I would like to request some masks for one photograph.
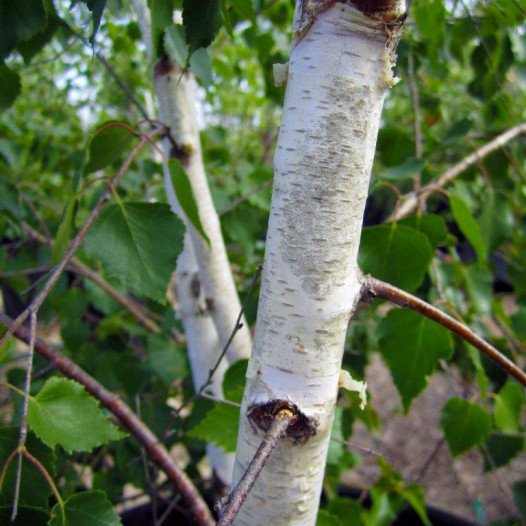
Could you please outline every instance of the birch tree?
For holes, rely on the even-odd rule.
[[[276,149],[274,185],[254,346],[249,364],[236,455],[236,479],[244,473],[268,425],[265,417],[284,404],[292,408],[298,419],[268,463],[236,520],[236,524],[315,524],[339,382],[344,341],[348,323],[360,297],[362,278],[357,263],[358,247],[382,107],[386,90],[396,83],[392,71],[395,61],[395,50],[405,12],[405,2],[377,2],[372,10],[364,9],[364,5],[336,2],[297,2],[294,26],[294,39],[289,63],[283,117]]]

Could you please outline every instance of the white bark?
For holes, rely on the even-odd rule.
[[[202,225],[211,243],[210,247],[193,227],[188,226],[200,271],[200,275],[209,307],[218,333],[221,346],[225,346],[235,326],[241,308],[222,235],[218,216],[213,204],[207,181],[202,157],[195,109],[196,87],[194,77],[189,74],[182,75],[179,69],[170,64],[162,74],[157,74],[155,83],[161,111],[161,120],[169,125],[185,160],[183,164],[189,177],[197,204]],[[250,355],[251,337],[246,321],[242,319],[243,326],[237,333],[227,353],[227,357],[230,363]]]
[[[193,229],[181,208],[175,195],[169,174],[165,163],[164,182],[169,203],[173,211],[184,220],[187,231],[185,236],[183,252],[178,259],[176,273],[176,291],[180,309],[178,314],[183,324],[187,342],[188,355],[192,372],[192,377],[195,390],[199,390],[206,381],[210,371],[221,351],[221,347],[214,321],[210,314],[202,289],[198,266],[189,232]],[[175,137],[196,137],[192,133],[196,127],[193,106],[187,98],[184,91],[180,89],[169,90],[169,83],[156,78],[156,98],[157,96],[161,121],[169,125]],[[221,449],[209,444],[207,451],[212,469],[222,482],[229,486],[232,478],[234,455],[226,453]],[[153,56],[150,15],[146,0],[134,0],[133,3],[150,63]],[[228,362],[223,360],[216,372],[208,389],[215,397],[222,398],[222,381]],[[169,154],[169,144],[167,140],[166,149]],[[194,155],[201,155],[198,150]]]
[[[392,52],[399,32],[393,28],[389,36],[385,20],[393,19],[385,11],[383,20],[373,20],[347,4],[337,3],[317,15],[308,31],[303,30],[291,54],[282,122],[275,157],[275,176],[254,347],[248,370],[236,455],[235,481],[239,480],[262,439],[263,433],[247,416],[256,406],[281,399],[295,405],[314,427],[316,434],[299,445],[290,438],[281,441],[269,460],[235,521],[234,525],[310,525],[315,524],[337,392],[346,329],[359,296],[361,281],[357,258],[362,222],[385,90],[395,83],[391,71],[394,59]],[[400,11],[403,7],[403,0],[393,7]]]

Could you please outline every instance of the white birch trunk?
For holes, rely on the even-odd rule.
[[[397,18],[404,10],[403,0],[392,2],[376,20],[343,2],[311,1],[299,2],[296,15],[297,41],[291,53],[283,115],[275,157],[275,176],[253,353],[249,365],[237,446],[234,480],[239,480],[265,434],[259,427],[269,424],[264,414],[283,401],[294,405],[302,415],[291,434],[305,443],[288,438],[281,441],[271,456],[234,523],[238,526],[315,525],[337,393],[346,330],[360,293],[361,279],[357,258],[364,207],[367,195],[383,101],[387,89],[395,83],[392,76],[393,54],[401,23]],[[315,8],[321,7],[308,28],[308,13],[302,12],[301,7]],[[379,6],[384,2],[367,2]]]
[[[155,82],[161,113],[161,120],[169,125],[179,148],[183,163],[190,180],[203,228],[210,240],[210,247],[190,224],[188,228],[192,241],[208,306],[214,321],[222,348],[226,345],[235,326],[241,308],[222,235],[218,216],[213,204],[205,173],[195,112],[196,84],[193,76],[189,74],[181,75],[180,69],[171,63],[165,63],[158,66]],[[242,324],[227,352],[228,361],[232,363],[239,359],[249,357],[252,343],[248,327],[243,317]]]
[[[201,284],[198,266],[189,232],[192,227],[181,209],[174,192],[169,173],[164,173],[164,182],[169,203],[173,211],[182,218],[187,229],[185,236],[183,252],[178,259],[176,273],[176,292],[179,305],[178,315],[182,322],[186,337],[189,360],[192,372],[193,385],[196,391],[206,382],[208,375],[221,351],[221,347],[214,321],[209,312]],[[166,84],[156,79],[156,96],[158,100],[161,121],[170,126],[174,135],[185,135],[189,126],[187,123],[192,121],[195,117],[185,97],[180,95],[180,90],[168,90]],[[226,453],[220,448],[209,444],[207,451],[211,467],[218,478],[228,486],[231,482],[235,455]],[[150,15],[146,0],[134,0],[133,3],[143,39],[146,45],[148,58],[151,63],[153,56]],[[222,398],[222,380],[228,364],[223,359],[215,374],[211,385],[207,388],[215,397]]]

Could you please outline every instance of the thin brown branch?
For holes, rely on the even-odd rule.
[[[216,526],[227,526],[231,525],[241,507],[246,500],[250,491],[258,478],[265,464],[280,438],[284,436],[287,429],[294,417],[293,413],[287,409],[283,409],[277,413],[271,426],[268,432],[263,439],[248,467],[241,479],[227,499],[227,503]]]
[[[465,324],[461,323],[432,305],[411,294],[385,282],[368,275],[364,277],[362,293],[365,296],[382,298],[400,306],[414,310],[443,326],[454,333],[477,349],[519,381],[526,388],[526,373],[488,342],[479,336]]]
[[[4,344],[8,336],[25,321],[32,310],[36,313],[48,295],[80,245],[84,237],[106,203],[112,195],[118,183],[128,169],[134,159],[149,140],[143,136],[138,145],[132,150],[123,163],[120,168],[110,181],[106,189],[82,226],[77,234],[70,243],[62,259],[56,266],[40,292],[32,302],[16,319],[5,334],[0,339],[0,347]],[[149,136],[153,136],[159,133],[159,130],[154,130]]]
[[[174,462],[166,449],[152,432],[117,395],[107,390],[90,375],[68,358],[64,356],[44,341],[37,339],[35,343],[35,350],[56,366],[65,376],[82,384],[89,393],[97,399],[118,418],[121,423],[142,445],[151,459],[166,475],[179,492],[194,517],[196,525],[203,526],[213,526],[214,522],[209,509],[190,479]],[[29,342],[29,330],[25,327],[12,328],[13,335],[22,341]],[[9,327],[13,327],[13,320],[0,313],[0,322],[5,324]]]
[[[132,298],[122,294],[105,280],[96,272],[86,265],[76,257],[72,257],[70,263],[71,270],[87,278],[93,282],[128,311],[145,327],[152,332],[159,333],[161,330],[158,324],[151,319],[156,316],[141,304]],[[37,241],[50,247],[54,247],[54,241],[44,236],[24,222],[23,227],[24,231]]]
[[[413,193],[407,194],[403,199],[400,205],[390,217],[388,221],[396,221],[402,219],[416,210],[418,205],[418,198],[425,200],[430,194],[438,188],[444,187],[467,169],[495,151],[501,148],[510,141],[526,133],[526,123],[522,123],[511,128],[463,159],[459,162],[447,170],[442,176],[422,187],[418,197]]]

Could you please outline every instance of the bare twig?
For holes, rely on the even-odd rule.
[[[200,398],[208,400],[213,402],[231,406],[233,407],[240,408],[241,406],[240,404],[227,399],[218,398],[203,392],[199,393]]]
[[[445,442],[445,437],[441,437],[436,443],[431,452],[428,456],[426,460],[420,469],[417,475],[414,479],[413,482],[417,484],[422,480],[430,466],[432,464]]]
[[[518,380],[526,388],[526,373],[488,342],[479,336],[467,326],[459,322],[447,314],[441,311],[432,305],[411,294],[383,281],[377,279],[371,276],[364,276],[362,295],[367,296],[378,297],[389,301],[400,306],[408,308],[416,311],[448,329],[476,348]]]
[[[275,447],[279,439],[283,437],[294,416],[288,409],[283,409],[277,413],[271,426],[268,432],[263,439],[260,445],[243,476],[234,489],[227,498],[227,503],[216,526],[227,526],[231,525],[257,479],[270,455]]]
[[[180,493],[182,498],[188,507],[194,518],[196,525],[203,526],[213,526],[214,522],[209,509],[190,479],[174,462],[166,449],[152,432],[117,395],[107,390],[94,378],[69,359],[54,349],[44,341],[36,339],[35,344],[35,350],[56,366],[65,376],[82,384],[90,394],[96,398],[118,418],[121,423],[144,447],[152,461],[166,474],[168,478]],[[29,342],[30,332],[26,327],[11,328],[13,334],[22,341]],[[0,312],[0,322],[12,327],[14,321]]]
[[[70,264],[71,270],[84,276],[92,281],[123,307],[129,311],[142,325],[152,332],[159,333],[161,330],[157,323],[152,319],[155,315],[140,303],[129,297],[122,294],[105,280],[96,272],[86,265],[76,257],[71,257]],[[54,241],[45,237],[25,222],[23,226],[24,231],[37,241],[50,247],[54,247]]]
[[[347,441],[339,439],[335,437],[331,437],[331,441],[341,444],[349,448],[347,449],[360,451],[368,455],[371,455],[377,457],[383,456],[378,452],[370,448],[358,445],[351,441]]]
[[[107,188],[82,226],[77,234],[70,243],[62,259],[54,269],[41,291],[28,307],[19,315],[0,340],[0,347],[4,344],[7,339],[14,329],[18,328],[27,318],[31,311],[37,312],[47,296],[50,292],[62,273],[64,269],[76,252],[82,241],[103,207],[110,198],[115,190],[116,186],[128,169],[134,159],[151,137],[158,134],[160,130],[154,130],[149,137],[142,137],[138,145],[132,150],[123,163],[118,171],[112,178],[108,184]]]
[[[27,424],[31,384],[32,376],[33,360],[35,345],[36,333],[37,313],[33,308],[30,312],[30,320],[29,341],[26,368],[26,373],[24,391],[23,407],[19,434],[17,467],[14,492],[13,505],[11,517],[11,521],[14,521],[17,515],[21,481],[22,471],[23,454],[27,437]]]
[[[89,46],[92,50],[94,55],[104,67],[122,90],[133,105],[135,105],[142,116],[145,120],[150,121],[150,117],[142,104],[137,99],[132,91],[116,72],[112,65],[108,61],[101,53],[95,50],[95,49],[83,35],[79,33],[63,20],[61,20],[61,26],[64,28],[84,45]]]
[[[218,212],[218,216],[222,216],[229,212],[235,208],[240,204],[248,199],[255,194],[268,187],[272,185],[272,179],[267,180],[263,182],[251,189],[243,195],[237,198]]]
[[[526,133],[526,123],[522,123],[511,128],[463,159],[459,162],[450,168],[441,176],[436,180],[431,182],[422,188],[420,192],[420,197],[425,200],[435,189],[444,187],[459,175],[476,163],[487,156],[522,134]],[[418,199],[414,192],[406,195],[400,205],[390,217],[389,221],[396,221],[405,217],[415,211],[418,205]]]
[[[0,272],[0,278],[4,278],[4,279],[12,277],[29,275],[43,273],[47,273],[50,269],[50,265],[41,265],[41,266],[30,268],[10,271]]]
[[[180,498],[181,497],[177,496],[176,497],[172,499],[168,506],[163,513],[159,519],[155,522],[154,526],[160,526],[164,523],[171,513],[177,506],[180,499]]]
[[[141,446],[141,458],[143,465],[145,480],[148,487],[148,492],[150,499],[152,518],[153,523],[156,524],[158,520],[158,489],[155,482],[156,476],[156,471],[154,468],[153,478],[150,468],[150,463],[145,449]],[[138,418],[141,418],[141,412],[140,397],[137,395],[135,399],[136,411]]]
[[[421,122],[420,103],[417,82],[415,75],[414,60],[413,53],[408,53],[408,85],[412,102],[413,109],[414,123],[415,156],[417,159],[421,159],[423,155],[423,138]]]

